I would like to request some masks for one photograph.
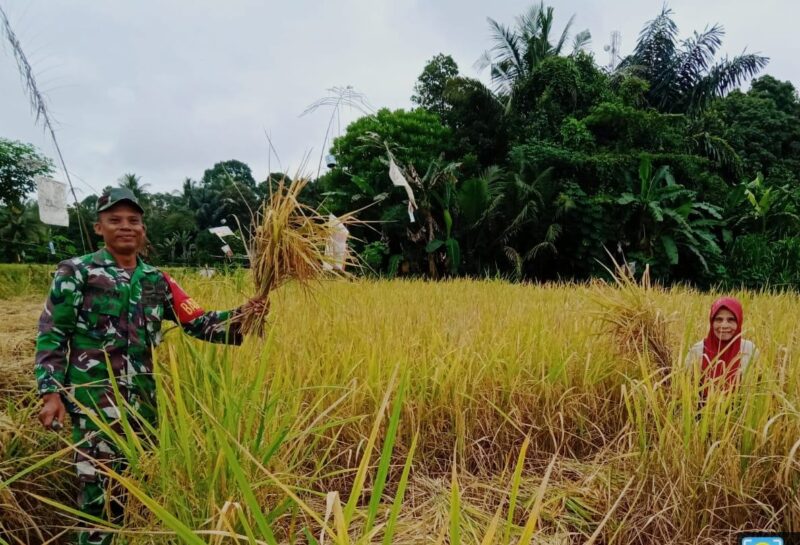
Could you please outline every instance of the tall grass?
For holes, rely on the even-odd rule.
[[[22,265],[0,264],[0,299],[7,299],[24,294],[44,294],[52,281],[52,272],[55,266],[34,264],[28,265]]]
[[[206,345],[171,330],[157,354],[160,426],[140,442],[124,436],[116,439],[131,460],[130,470],[116,477],[130,491],[124,531],[130,543],[717,543],[739,529],[800,529],[799,394],[797,297],[789,294],[739,293],[745,305],[745,333],[762,350],[737,395],[712,397],[700,412],[697,407],[698,376],[682,366],[688,345],[705,335],[707,310],[714,295],[676,289],[567,285],[533,286],[460,281],[329,282],[311,299],[289,285],[275,292],[267,336],[234,348]],[[249,282],[243,275],[203,280],[188,275],[177,280],[206,308],[228,308],[241,300]],[[643,309],[658,310],[660,339],[672,357],[665,377],[661,352],[652,351],[647,336],[638,339],[642,349],[621,352],[621,341],[597,320],[628,315],[630,331],[649,331]],[[0,490],[31,498],[19,481]],[[11,460],[19,470],[29,462],[19,457]]]

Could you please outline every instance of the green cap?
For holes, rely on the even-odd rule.
[[[144,211],[133,192],[126,188],[115,187],[107,190],[98,198],[96,206],[96,212],[99,213],[109,209],[119,203],[125,201],[127,201],[139,210],[143,215]]]

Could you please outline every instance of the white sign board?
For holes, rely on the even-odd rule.
[[[68,227],[69,221],[66,203],[66,184],[47,177],[39,176],[35,180],[37,185],[38,195],[39,217],[42,222],[51,225]]]

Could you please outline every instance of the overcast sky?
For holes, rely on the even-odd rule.
[[[139,0],[135,2],[84,0],[0,0],[31,62],[58,124],[57,136],[81,197],[112,183],[125,172],[137,173],[153,192],[178,189],[185,177],[200,178],[204,170],[220,160],[236,159],[249,163],[258,181],[268,173],[269,154],[265,131],[270,133],[284,169],[293,175],[308,152],[311,156],[309,171],[314,175],[330,114],[326,109],[300,118],[306,107],[326,95],[328,87],[351,85],[366,96],[374,107],[409,108],[413,86],[426,61],[439,52],[452,54],[464,75],[477,77],[473,62],[492,45],[486,17],[509,24],[532,3],[520,0],[396,0],[278,1]],[[772,59],[765,72],[800,85],[800,59],[793,4],[786,0],[762,0],[758,2],[673,0],[669,2],[683,38],[716,22],[724,26],[723,54],[735,55],[743,51],[764,53]],[[591,30],[593,51],[600,65],[609,62],[603,47],[614,29],[622,33],[622,54],[629,53],[642,26],[660,11],[662,0],[554,1],[557,32],[576,13],[574,30]],[[30,142],[53,158],[55,149],[35,122],[5,35],[0,33],[0,137]],[[342,129],[358,112],[343,112]],[[272,170],[279,170],[273,155]]]

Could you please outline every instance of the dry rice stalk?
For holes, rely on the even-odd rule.
[[[14,431],[15,433],[15,426],[10,417],[5,416],[4,412],[0,412],[0,447],[7,444],[10,440]],[[0,450],[0,454],[4,454],[2,450]]]
[[[311,283],[318,280],[325,274],[341,277],[350,277],[347,267],[357,265],[355,258],[348,252],[342,257],[330,254],[326,249],[344,226],[358,223],[353,214],[349,213],[339,218],[327,217],[311,207],[300,202],[299,196],[309,180],[299,177],[287,185],[282,179],[268,199],[256,213],[249,238],[248,251],[255,288],[254,299],[265,302],[263,306],[246,307],[239,319],[245,332],[262,335],[270,293],[287,282],[295,280],[304,288],[309,288]]]
[[[592,298],[601,308],[596,314],[603,327],[605,333],[610,334],[622,355],[635,359],[641,355],[642,350],[646,350],[663,371],[668,371],[672,365],[672,352],[669,342],[669,318],[655,304],[650,295],[654,289],[651,283],[648,266],[639,283],[635,280],[627,264],[620,265],[612,258],[615,268],[612,274],[618,289],[610,290],[606,284],[596,283]]]
[[[0,406],[7,397],[13,399],[17,396],[32,389],[35,384],[31,370],[35,345],[35,325],[32,332],[29,324],[25,324],[26,327],[16,327],[19,322],[10,319],[11,324],[7,323],[0,326],[0,370]],[[19,318],[20,322],[27,319],[29,313],[13,313],[12,319]]]

